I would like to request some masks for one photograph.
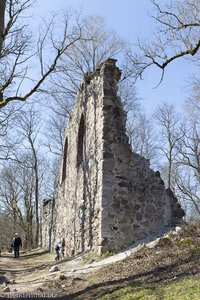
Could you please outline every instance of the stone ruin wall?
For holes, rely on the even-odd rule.
[[[101,224],[102,190],[102,171],[103,159],[102,155],[103,143],[103,130],[102,97],[98,98],[102,83],[102,79],[97,73],[92,81],[88,84],[89,79],[85,79],[81,84],[81,90],[77,97],[77,102],[70,117],[66,131],[65,138],[64,154],[61,171],[60,184],[56,201],[55,215],[54,244],[57,240],[61,240],[65,246],[65,254],[70,255],[74,253],[81,252],[95,248],[97,251],[99,240],[99,236]]]
[[[149,166],[149,161],[131,151],[126,132],[126,116],[117,93],[117,82],[120,78],[120,70],[115,66],[116,60],[109,59],[93,73],[87,74],[82,82],[75,106],[69,120],[65,135],[65,146],[62,163],[60,183],[54,212],[53,243],[58,239],[62,241],[66,255],[71,255],[89,250],[93,250],[102,253],[108,251],[116,251],[128,245],[154,231],[165,226],[171,226],[181,221],[184,213],[172,192],[165,189],[164,183],[160,176],[159,172],[154,172]]]
[[[50,250],[52,234],[51,232],[52,230],[52,222],[53,204],[53,199],[45,199],[43,200],[42,211],[42,215],[41,234],[41,246],[46,249],[48,249]]]

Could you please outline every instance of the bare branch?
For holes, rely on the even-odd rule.
[[[132,66],[135,70],[136,76],[136,80],[141,77],[141,76],[147,67],[154,65],[162,70],[161,78],[157,86],[161,83],[164,77],[164,70],[167,66],[175,61],[175,60],[188,57],[198,57],[200,46],[200,22],[199,18],[200,12],[200,5],[199,1],[191,0],[190,1],[184,0],[181,1],[177,0],[171,0],[170,4],[165,4],[163,9],[161,4],[155,0],[151,0],[152,3],[155,9],[155,13],[152,17],[159,26],[158,30],[155,33],[155,37],[153,41],[154,42],[138,41],[137,46],[141,54],[137,55],[134,53],[130,55],[132,59]]]

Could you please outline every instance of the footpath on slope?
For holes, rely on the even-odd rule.
[[[68,278],[72,279],[72,282],[76,282],[84,279],[84,275],[95,271],[101,268],[123,260],[132,254],[142,250],[142,248],[147,247],[152,248],[161,241],[160,236],[163,236],[164,232],[160,232],[150,235],[146,238],[135,243],[127,249],[121,252],[100,260],[91,262],[91,263],[84,262],[83,256],[79,255],[70,259],[64,258],[55,263],[54,258],[55,254],[39,249],[34,250],[27,253],[25,252],[21,254],[20,258],[16,259],[9,253],[2,253],[0,260],[0,298],[19,298],[18,296],[26,295],[30,298],[38,298],[36,294],[51,297],[56,297],[56,294],[47,294],[48,289],[43,288],[43,286],[53,284],[56,280],[60,280]],[[178,232],[181,227],[177,227],[174,233]]]

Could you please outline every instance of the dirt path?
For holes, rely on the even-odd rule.
[[[33,251],[26,253],[22,253],[18,259],[13,258],[10,253],[3,253],[0,259],[0,276],[1,280],[0,285],[0,292],[5,294],[4,289],[9,286],[9,290],[5,293],[34,293],[42,290],[42,286],[46,283],[54,282],[58,277],[62,275],[68,278],[77,278],[84,275],[95,271],[103,266],[108,265],[113,262],[121,260],[129,256],[132,251],[137,251],[138,247],[136,248],[122,252],[118,254],[108,257],[99,261],[89,262],[84,261],[81,256],[77,256],[70,260],[66,259],[63,259],[55,263],[54,258],[55,255],[41,250]],[[54,272],[49,272],[53,266],[58,267],[58,270]],[[8,284],[2,283],[8,280],[9,282]]]
[[[50,257],[49,253],[45,253],[44,251],[40,251],[36,252],[31,252],[28,254],[22,253],[20,257],[16,259],[12,257],[11,253],[3,253],[0,259],[0,274],[6,278],[2,278],[2,281],[6,281],[8,279],[10,283],[8,285],[5,283],[1,285],[1,292],[7,286],[9,286],[11,292],[20,292],[22,293],[31,292],[35,290],[40,286],[43,281],[48,269],[51,264],[50,261]]]
[[[80,273],[83,274],[89,272],[95,269],[90,267],[90,264],[85,264],[80,255],[70,260],[66,258],[62,259],[58,262],[54,261],[55,254],[46,252],[38,249],[39,250],[32,251],[28,253],[21,253],[19,258],[13,258],[12,254],[8,253],[2,253],[2,256],[0,258],[0,298],[2,293],[9,293],[13,294],[14,293],[27,294],[34,293],[42,291],[42,287],[45,283],[49,283],[55,281],[58,276],[63,275],[67,277],[73,277]],[[55,266],[59,269],[54,272],[49,271]]]
[[[83,279],[87,274],[97,270],[103,266],[106,266],[118,261],[122,260],[141,249],[145,245],[151,248],[152,240],[155,240],[156,236],[149,236],[147,240],[142,240],[125,251],[119,253],[100,260],[94,261],[92,262],[91,258],[85,261],[83,256],[77,256],[72,259],[63,258],[58,263],[54,261],[55,254],[46,252],[40,249],[35,250],[28,253],[21,253],[20,258],[16,259],[12,257],[12,254],[8,253],[2,253],[0,260],[0,299],[1,295],[6,293],[10,295],[14,293],[26,294],[44,292],[43,286],[47,284],[53,285],[55,281],[60,279],[62,276],[72,281],[81,278]],[[57,271],[53,272],[50,271],[53,266],[58,267]],[[4,283],[2,282],[8,280],[9,280],[9,284]]]

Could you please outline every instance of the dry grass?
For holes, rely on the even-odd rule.
[[[55,299],[76,300],[118,300],[146,299],[183,300],[195,300],[200,299],[200,223],[193,225],[187,226],[177,235],[170,235],[171,243],[159,244],[154,248],[150,248],[144,247],[139,251],[133,254],[122,261],[112,264],[97,271],[79,276],[75,274],[67,278],[65,276],[58,278],[51,277],[51,281],[47,282],[42,286],[42,290],[57,295]],[[49,275],[49,268],[54,263],[54,255],[38,249],[23,254],[20,260],[21,264],[18,270],[14,270],[16,278],[26,276],[26,281],[30,282],[34,280],[37,282],[39,278],[44,278],[45,274]],[[87,253],[82,257],[85,262],[90,263],[98,258],[91,253]],[[8,258],[7,263],[3,268],[9,267],[12,269],[17,260]],[[64,268],[67,267],[68,258],[64,258],[57,264]],[[73,266],[73,260],[71,260],[69,265]],[[21,287],[25,289],[27,286]]]
[[[152,249],[144,247],[141,251],[136,253],[122,261],[111,265],[89,275],[85,275],[84,281],[75,282],[67,283],[64,289],[62,287],[64,282],[62,280],[62,286],[58,281],[55,290],[60,290],[60,295],[66,295],[66,299],[89,300],[99,299],[100,300],[114,300],[119,299],[123,300],[136,299],[167,299],[165,300],[178,299],[182,300],[191,299],[200,299],[200,263],[200,226],[198,224],[185,227],[181,233],[169,238],[173,241],[168,245],[162,246],[158,246]]]

